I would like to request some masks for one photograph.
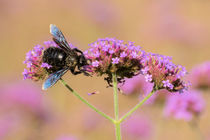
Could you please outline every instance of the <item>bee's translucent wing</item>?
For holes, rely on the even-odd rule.
[[[53,36],[53,40],[54,40],[56,44],[64,50],[68,52],[69,50],[70,52],[70,47],[63,34],[55,25],[51,24],[50,25],[50,32]]]
[[[56,72],[49,75],[49,76],[45,81],[42,86],[42,89],[45,90],[46,90],[54,85],[67,71],[69,69],[63,69],[61,70],[60,70]]]

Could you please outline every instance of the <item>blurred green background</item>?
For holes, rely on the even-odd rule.
[[[13,85],[23,80],[21,73],[26,66],[22,63],[25,58],[25,53],[32,49],[36,44],[41,44],[47,40],[51,40],[51,36],[49,33],[49,24],[55,24],[62,30],[68,41],[82,50],[86,50],[89,44],[95,41],[99,38],[114,37],[121,40],[130,41],[134,41],[136,45],[140,45],[145,51],[172,56],[174,64],[180,64],[186,67],[189,72],[194,65],[210,60],[210,1],[206,0],[133,0],[129,1],[115,0],[21,0],[0,0],[0,67],[1,86],[8,88]],[[45,119],[36,116],[28,110],[25,110],[26,106],[9,109],[0,109],[0,117],[12,112],[19,115],[18,126],[6,133],[2,140],[53,140],[63,136],[72,136],[80,140],[114,140],[114,126],[108,121],[101,117],[83,104],[59,83],[47,91],[41,91],[41,86],[42,82],[34,83],[27,80],[25,83],[35,86],[43,108],[44,108]],[[135,113],[146,117],[150,119],[153,125],[152,136],[146,139],[157,140],[175,140],[179,135],[179,140],[192,140],[196,139],[195,134],[185,121],[165,120],[162,115],[162,106],[145,106]],[[90,102],[108,114],[114,117],[112,90],[111,88],[106,88],[106,82],[101,78],[94,77],[90,78],[82,75],[73,76],[69,73],[63,77],[71,86]],[[210,122],[208,109],[210,100],[209,91],[205,91],[209,94],[204,95],[207,103],[206,112],[202,113],[200,125],[203,134],[207,137],[209,137]],[[120,114],[122,115],[126,112],[138,102],[138,98],[130,98],[120,94]],[[124,133],[123,135],[124,140],[135,140]],[[88,96],[87,93],[96,91],[101,92],[93,96]],[[19,96],[27,96],[27,94],[19,94]],[[2,101],[1,106],[6,103]],[[15,118],[14,116],[11,121]]]

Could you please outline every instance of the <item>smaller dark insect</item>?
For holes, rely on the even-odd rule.
[[[82,51],[76,48],[70,48],[70,47],[63,34],[62,33],[55,25],[51,24],[50,27],[50,33],[52,34],[54,42],[60,47],[53,47],[53,46],[46,49],[44,52],[42,59],[44,63],[47,63],[52,66],[52,67],[48,69],[46,67],[46,71],[50,74],[43,84],[42,89],[45,90],[49,88],[55,84],[69,69],[73,75],[77,75],[78,74],[83,73],[87,76],[89,76],[84,67],[86,65],[88,65],[87,59],[84,56]]]

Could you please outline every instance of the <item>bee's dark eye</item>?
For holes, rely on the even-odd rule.
[[[86,60],[83,55],[82,57],[81,55],[80,60],[80,64],[82,64],[86,63]]]

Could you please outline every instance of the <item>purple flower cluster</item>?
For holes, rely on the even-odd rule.
[[[194,88],[203,89],[210,88],[210,61],[206,61],[208,62],[205,62],[201,64],[200,64],[193,68],[190,74],[190,78],[192,83],[192,85]]]
[[[46,68],[48,68],[48,70],[51,66],[49,64],[45,63],[42,62],[42,56],[45,49],[50,47],[52,46],[57,47],[56,43],[55,43],[52,41],[46,41],[45,40],[44,45],[45,46],[37,45],[33,48],[34,49],[26,53],[26,59],[23,63],[27,65],[27,69],[24,69],[24,72],[22,73],[24,77],[24,79],[31,79],[35,81],[38,81],[40,79],[44,79],[47,73],[45,69]]]
[[[192,91],[188,90],[190,91],[186,91],[183,93],[178,95],[178,94],[173,95],[169,96],[166,102],[166,106],[164,110],[164,115],[167,117],[172,117],[176,119],[183,119],[187,121],[189,121],[193,119],[193,117],[197,117],[204,109],[205,104],[204,101],[204,100],[199,92],[191,90]]]
[[[174,92],[181,91],[187,87],[187,84],[183,82],[182,78],[186,73],[185,68],[180,65],[176,65],[171,62],[171,58],[161,55],[151,53],[147,53],[142,50],[140,46],[135,46],[133,42],[126,42],[112,38],[106,38],[104,39],[99,39],[91,44],[89,49],[84,52],[85,56],[90,62],[86,70],[93,74],[100,76],[105,75],[105,80],[108,82],[109,86],[112,86],[112,74],[116,72],[118,83],[123,83],[125,80],[125,78],[131,78],[136,75],[140,74],[144,75],[146,82],[153,83],[154,85],[153,90],[166,89]],[[39,45],[35,46],[33,50],[28,52],[26,55],[26,59],[24,62],[27,66],[28,69],[24,69],[23,76],[24,74],[24,79],[31,79],[36,81],[40,79],[44,79],[48,73],[47,70],[53,67],[48,64],[42,62],[42,56],[45,49],[51,47],[58,47],[55,42],[51,41],[46,41],[43,46]],[[71,48],[74,48],[73,44],[69,44]]]
[[[183,82],[182,77],[187,73],[184,67],[177,65],[173,64],[170,57],[165,56],[157,54],[149,53],[144,52],[139,46],[135,46],[133,42],[124,43],[122,40],[118,40],[111,38],[106,38],[104,39],[100,39],[90,44],[90,48],[84,52],[85,56],[91,61],[91,71],[99,76],[101,76],[105,74],[108,75],[105,79],[110,84],[112,81],[112,73],[116,73],[119,83],[123,82],[125,78],[131,78],[136,75],[142,73],[145,77],[146,82],[154,83],[154,90],[165,89],[169,91],[174,91],[172,92],[181,91],[189,86]]]
[[[125,82],[124,83],[120,83],[118,84],[118,88],[122,91],[124,95],[129,95],[129,97],[139,97],[139,100],[141,100],[151,92],[153,88],[153,84],[145,81],[144,76],[139,74],[140,75],[135,76],[131,78],[125,78]],[[155,96],[150,97],[146,103],[147,104],[151,105],[152,104],[153,104],[156,98],[157,94],[153,95]]]
[[[99,39],[91,44],[90,43],[90,48],[84,52],[86,58],[90,59],[92,63],[91,64],[91,70],[95,73],[100,76],[105,74],[109,76],[105,79],[108,79],[108,82],[111,82],[112,77],[112,73],[116,73],[118,77],[118,82],[122,82],[120,80],[124,79],[125,77],[130,78],[139,73],[142,66],[140,62],[141,62],[144,57],[144,51],[142,51],[140,46],[136,46],[131,42],[125,43],[121,40],[119,40],[112,38],[106,38],[104,39]]]
[[[160,55],[158,54],[148,53],[144,58],[142,62],[144,68],[141,71],[144,76],[145,74],[145,80],[148,82],[154,83],[154,88],[157,90],[162,89],[166,89],[173,92],[180,91],[188,87],[188,84],[183,82],[182,77],[187,73],[185,68],[184,67],[180,65],[176,65],[172,63],[171,58],[166,56]]]

